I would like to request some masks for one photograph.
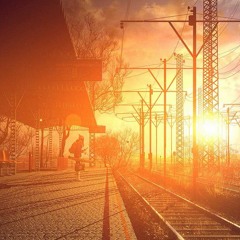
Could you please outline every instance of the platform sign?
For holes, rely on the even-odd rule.
[[[57,66],[56,73],[57,77],[56,75],[57,80],[74,81],[101,81],[102,79],[102,60],[90,59],[80,59],[71,63],[67,63],[59,64]]]

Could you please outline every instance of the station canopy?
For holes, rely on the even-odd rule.
[[[70,125],[77,125],[97,130],[97,126],[84,81],[101,81],[102,69],[102,65],[100,60],[90,59],[76,59],[75,53],[60,0],[0,0],[0,95],[0,115],[4,115],[9,117],[13,116],[12,110],[15,110],[16,115],[16,120],[35,128],[38,127],[39,120],[43,127],[57,126],[61,124]]]

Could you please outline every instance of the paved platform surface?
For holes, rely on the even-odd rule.
[[[35,240],[46,239],[102,239],[106,240],[111,239],[136,239],[132,226],[126,211],[121,197],[110,169],[104,168],[86,168],[81,174],[81,181],[75,180],[75,172],[71,169],[63,171],[47,172],[18,173],[12,176],[5,176],[0,178],[0,240],[10,239],[23,240],[31,239]]]

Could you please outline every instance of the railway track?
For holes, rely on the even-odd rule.
[[[203,240],[210,239],[208,240],[216,239],[220,240],[235,239],[240,239],[240,226],[194,203],[146,179],[131,173],[124,174],[118,173],[121,177],[129,186],[133,191],[137,193],[142,200],[150,207],[153,212],[161,221],[168,231],[171,239],[190,240]]]
[[[216,189],[218,189],[225,192],[225,193],[240,194],[240,178],[234,179],[233,179],[229,178],[231,179],[226,179],[219,182],[215,182],[211,183],[214,184]],[[166,176],[173,179],[176,179],[176,177],[179,177],[186,180],[187,181],[192,181],[192,176],[181,174],[176,174],[176,176],[170,174]],[[209,185],[209,179],[205,178],[199,178],[197,182],[200,184],[205,185],[205,186]],[[153,172],[161,177],[162,175],[160,174],[156,171]]]

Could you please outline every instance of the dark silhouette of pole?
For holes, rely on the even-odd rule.
[[[163,89],[164,97],[164,178],[166,181],[166,148],[167,144],[166,140],[167,130],[167,104],[166,106],[167,98],[167,89],[166,80],[167,82],[166,75],[166,59],[163,60],[164,66],[164,85]]]
[[[139,122],[138,119],[133,115],[132,115],[139,124],[139,166],[141,170],[143,166],[142,165],[142,148],[141,146],[142,142],[141,137],[142,139],[142,132],[141,134],[142,129],[141,124],[141,108],[139,108],[139,114],[138,111],[134,108],[138,115],[139,119]]]
[[[143,100],[141,100],[141,138],[142,142],[141,146],[142,150],[141,153],[142,151],[141,163],[141,167],[144,168],[145,162],[145,156],[144,147],[145,149],[144,142],[144,127],[145,119],[144,121],[145,116],[144,115],[143,104]]]
[[[230,163],[230,117],[229,106],[227,109],[227,164],[229,167]]]
[[[196,137],[197,136],[196,131],[197,111],[197,64],[197,60],[196,41],[196,7],[192,7],[194,8],[190,11],[194,14],[189,16],[189,25],[192,26],[193,26],[193,49],[192,53],[193,65],[193,150],[192,148],[193,154],[193,180],[192,178],[193,184],[194,196],[196,195],[196,191],[197,185],[196,187],[197,182],[196,180],[198,176],[198,151]]]
[[[170,120],[171,134],[171,165],[173,162],[173,157],[172,144],[173,146],[172,141],[173,143],[172,138],[173,138],[172,133],[173,133],[172,129],[173,127],[172,114],[170,116]]]
[[[155,114],[156,126],[155,124],[156,132],[156,169],[157,167],[157,160],[158,156],[157,158],[158,153],[157,149],[158,151],[158,124],[157,113]]]
[[[41,140],[40,155],[40,168],[43,168],[44,164],[43,163],[43,151],[44,137],[44,132],[43,121],[44,120],[40,119],[41,134]]]
[[[227,126],[227,139],[226,154],[226,160],[228,167],[230,164],[230,124],[231,122],[234,118],[237,112],[233,115],[233,118],[232,116],[230,120],[230,109],[231,108],[227,107],[227,122],[226,120]],[[234,103],[230,104],[224,104],[223,107],[228,106],[232,106],[230,107],[236,106],[240,106],[240,104],[238,103]]]
[[[149,90],[149,169],[151,172],[152,168],[152,96],[153,92],[151,84],[149,86],[148,84]]]
[[[123,29],[123,23],[126,22],[136,22],[140,23],[140,22],[144,23],[155,22],[157,23],[162,22],[169,23],[169,24],[172,28],[178,37],[189,53],[192,57],[193,61],[193,111],[193,134],[192,138],[193,144],[192,152],[193,156],[193,161],[192,182],[193,188],[195,193],[198,174],[198,150],[196,138],[197,134],[196,133],[197,103],[196,105],[197,93],[196,87],[197,83],[197,77],[196,73],[198,68],[197,67],[197,60],[196,62],[197,57],[202,50],[204,45],[206,42],[206,40],[204,41],[202,46],[199,49],[197,53],[196,46],[196,23],[198,22],[203,24],[204,20],[196,20],[196,7],[192,7],[194,8],[191,10],[192,14],[193,15],[190,15],[188,20],[122,20],[120,24]],[[181,22],[188,22],[190,26],[193,26],[193,47],[192,52],[189,48],[185,42],[182,37],[178,32],[173,25],[173,23],[178,23]],[[229,23],[232,22],[240,22],[239,20],[215,20],[216,23],[223,22]]]

